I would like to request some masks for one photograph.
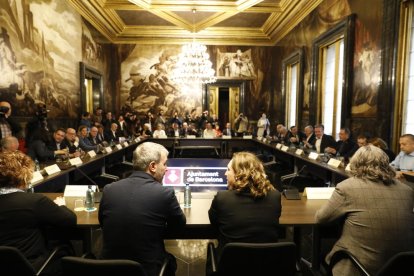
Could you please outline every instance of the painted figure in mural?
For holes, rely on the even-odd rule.
[[[254,67],[253,63],[251,59],[251,53],[250,55],[251,50],[249,50],[243,53],[239,48],[230,60],[229,58],[229,63],[230,64],[226,65],[226,57],[224,57],[223,62],[223,63],[219,69],[219,73],[221,74],[222,66],[228,66],[229,76],[232,77],[238,77],[236,78],[245,77],[255,77],[256,75],[254,71]],[[224,74],[226,74],[225,69],[226,71],[226,67],[224,67]]]
[[[229,56],[227,55],[225,55],[219,68],[219,75],[222,76],[226,77],[230,77],[231,71],[230,65],[230,61],[231,61]]]
[[[355,71],[354,76],[356,76],[355,81],[355,89],[353,101],[352,113],[366,114],[368,115],[372,108],[375,108],[377,101],[377,95],[379,84],[380,73],[379,62],[379,58],[376,52],[367,43],[362,50],[359,55],[358,61],[358,65],[354,69]]]
[[[159,57],[159,62],[151,66],[150,69],[155,69],[156,71],[155,77],[164,90],[165,94],[173,92],[178,90],[170,81],[168,77],[170,73],[174,64],[169,53],[165,52],[163,52]]]

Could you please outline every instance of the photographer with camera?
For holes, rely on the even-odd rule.
[[[37,106],[37,110],[35,114],[36,116],[26,124],[26,145],[30,145],[33,140],[34,135],[35,136],[39,136],[39,131],[40,132],[45,132],[49,133],[49,131],[47,119],[47,113],[50,111],[47,109],[45,104],[39,103]],[[43,135],[41,134],[40,134],[41,137]]]
[[[18,134],[21,130],[21,126],[10,117],[11,115],[12,109],[10,103],[6,101],[1,101],[0,104],[0,140],[5,137],[14,136],[18,137]]]
[[[236,133],[237,137],[242,137],[247,130],[248,128],[248,118],[242,113],[240,113],[238,117],[237,117],[235,121],[235,125]]]

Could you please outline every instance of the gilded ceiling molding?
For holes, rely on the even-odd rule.
[[[111,42],[116,44],[123,43],[152,44],[184,44],[191,40],[194,36],[203,43],[209,45],[239,45],[262,46],[273,46],[298,24],[306,16],[324,0],[278,0],[266,2],[262,0],[216,1],[138,0],[67,0],[77,11]],[[135,22],[123,16],[134,16],[134,10],[139,17],[141,12],[149,12],[168,23],[160,25],[158,20],[151,24],[151,19],[138,26],[128,25],[124,22]],[[237,27],[238,20],[250,20],[254,22],[259,22],[262,12],[267,18],[261,27]],[[192,8],[200,12],[205,12],[199,20],[190,20]],[[117,13],[122,10],[130,13]],[[236,18],[240,13],[242,17]],[[234,20],[228,20],[234,16]],[[141,14],[146,18],[144,13]]]

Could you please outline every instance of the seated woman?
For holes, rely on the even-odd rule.
[[[334,252],[343,249],[347,250],[357,258],[367,270],[370,275],[375,275],[381,266],[394,255],[399,252],[414,250],[414,215],[413,211],[414,201],[414,190],[407,185],[402,183],[395,179],[396,173],[389,163],[387,155],[379,148],[372,145],[361,146],[350,160],[351,177],[338,184],[328,202],[318,210],[315,216],[317,223],[343,222],[343,227],[341,235],[325,259],[329,263]],[[338,262],[333,268],[333,275],[360,275],[350,261],[345,259]]]
[[[213,200],[209,212],[209,216],[211,224],[218,229],[219,236],[218,257],[225,243],[234,242],[248,242],[257,243],[278,242],[278,236],[277,228],[279,223],[279,218],[281,214],[281,194],[272,185],[267,178],[262,163],[254,154],[247,152],[239,152],[234,154],[228,165],[226,173],[228,184],[228,191],[219,191]]]
[[[387,155],[389,159],[389,162],[392,162],[396,157],[395,153],[391,150],[388,147],[386,142],[382,139],[378,137],[373,137],[369,142],[373,145],[382,149]]]
[[[154,138],[166,138],[167,136],[164,129],[163,130],[164,125],[160,123],[158,123],[157,126],[156,130],[152,134]]]
[[[8,151],[0,153],[0,245],[14,247],[20,250],[37,271],[40,268],[50,254],[52,249],[48,247],[43,231],[47,227],[75,227],[77,220],[76,216],[72,211],[65,207],[63,198],[57,198],[54,202],[42,194],[26,193],[27,186],[32,177],[34,166],[34,162],[27,156],[24,153],[17,151],[12,152]],[[48,272],[52,274],[59,270],[59,261],[50,265]]]

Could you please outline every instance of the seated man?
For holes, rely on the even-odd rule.
[[[110,124],[110,129],[106,131],[104,135],[105,139],[108,143],[115,143],[119,142],[119,134],[117,130],[118,129],[118,125],[114,122]]]
[[[405,134],[400,137],[400,138],[399,142],[401,151],[400,152],[395,159],[395,160],[392,161],[390,165],[394,167],[396,170],[405,171],[413,171],[414,169],[414,135],[410,134]]]
[[[0,140],[0,144],[1,146],[0,152],[5,151],[17,151],[19,147],[19,142],[17,138],[13,136],[8,136]]]
[[[183,137],[187,137],[188,135],[192,135],[197,136],[197,132],[193,129],[192,125],[189,126],[187,122],[184,122],[182,125],[182,129],[180,131],[180,136]]]
[[[50,135],[46,130],[41,129],[33,135],[31,141],[28,146],[28,150],[27,154],[34,160],[38,160],[40,162],[44,162],[52,160],[55,160],[57,156],[66,155],[68,151],[66,146],[62,146],[60,150],[56,150],[48,148],[47,145],[50,141],[49,137]]]
[[[79,156],[81,155],[80,150],[81,150],[79,146],[79,139],[76,134],[76,130],[72,128],[67,128],[66,133],[66,137],[62,144],[64,144],[64,148],[68,148],[69,156],[69,158],[81,157]]]
[[[170,137],[180,137],[180,131],[179,124],[177,123],[173,123],[171,128],[168,131],[167,136]]]
[[[100,140],[98,137],[98,128],[96,126],[92,126],[89,133],[88,138],[89,140],[92,145],[96,146],[103,142],[103,140]]]
[[[317,151],[317,153],[324,153],[326,148],[330,147],[334,148],[336,146],[336,142],[332,136],[325,134],[324,133],[324,126],[321,124],[317,124],[314,129],[316,138],[314,143],[311,148]]]
[[[66,134],[64,129],[63,128],[59,128],[55,130],[52,136],[52,140],[51,141],[47,143],[47,147],[51,150],[60,150],[66,148],[67,146],[66,142],[64,142],[64,141]]]
[[[309,125],[304,128],[305,138],[303,139],[304,147],[308,149],[309,149],[313,148],[313,144],[315,143],[316,138],[314,133],[314,129],[312,125]]]
[[[103,257],[110,259],[128,259],[140,262],[149,276],[158,275],[164,259],[168,258],[171,263],[166,275],[174,275],[176,267],[174,256],[166,252],[164,245],[164,239],[166,228],[180,228],[185,225],[186,219],[179,205],[173,189],[168,188],[161,185],[162,180],[167,169],[166,165],[168,152],[162,145],[146,141],[137,147],[133,155],[133,163],[134,171],[130,177],[107,185],[104,188],[99,210],[99,220],[103,230]]]
[[[234,136],[234,132],[231,128],[231,124],[228,122],[227,122],[225,127],[222,132],[223,136],[232,136],[232,137]]]
[[[339,134],[339,139],[337,142],[335,147],[327,147],[326,150],[330,154],[343,157],[348,160],[355,153],[358,148],[358,146],[354,141],[350,139],[351,133],[349,129],[350,128],[341,128]]]
[[[300,142],[301,144],[303,140],[307,138],[306,137],[305,133],[302,132],[298,130],[299,129],[295,126],[291,126],[290,128],[289,137],[289,142],[297,147],[298,146],[300,146]]]

